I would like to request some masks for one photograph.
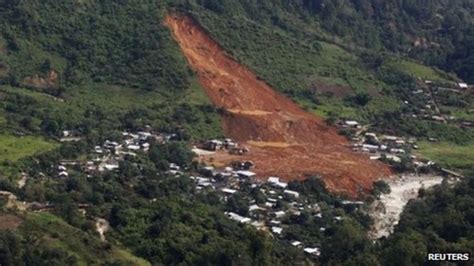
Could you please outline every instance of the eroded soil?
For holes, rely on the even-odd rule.
[[[234,156],[222,153],[217,153],[207,158],[201,158],[217,165],[225,165],[234,160],[252,160],[255,164],[254,171],[262,178],[269,176],[278,176],[285,180],[303,179],[312,175],[320,175],[332,191],[344,193],[350,196],[356,196],[362,191],[369,191],[374,180],[391,175],[391,170],[383,163],[371,160],[365,155],[352,152],[346,139],[338,134],[336,129],[325,124],[323,120],[305,111],[292,101],[278,93],[244,66],[231,57],[191,18],[183,15],[169,15],[165,21],[193,69],[197,72],[200,82],[211,100],[216,106],[225,110],[222,116],[223,129],[227,137],[233,138],[249,148],[250,154],[242,156]]]

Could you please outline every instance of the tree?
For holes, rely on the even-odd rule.
[[[0,265],[7,265],[5,266],[22,265],[22,256],[21,258],[22,252],[21,241],[20,237],[13,232],[9,230],[0,230]]]
[[[379,197],[381,193],[385,194],[389,194],[391,191],[390,186],[383,180],[378,180],[373,183],[373,188],[372,193],[375,197]]]

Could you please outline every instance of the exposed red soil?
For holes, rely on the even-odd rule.
[[[54,70],[50,70],[47,75],[47,77],[41,77],[41,76],[37,74],[32,76],[25,77],[21,85],[31,88],[42,91],[42,90],[46,90],[57,87],[58,79],[59,75],[57,74],[59,73]]]
[[[0,214],[0,230],[12,230],[17,228],[23,221],[22,219],[16,216],[8,214]]]
[[[370,160],[367,156],[352,152],[346,139],[338,134],[336,129],[325,124],[323,120],[305,111],[292,101],[276,92],[267,84],[259,79],[246,67],[240,64],[230,56],[191,18],[183,15],[169,15],[164,22],[170,28],[192,68],[197,72],[199,79],[211,101],[218,107],[226,110],[222,117],[224,131],[227,137],[233,138],[250,148],[249,155],[235,156],[220,153],[207,161],[223,165],[233,160],[252,160],[255,164],[254,170],[262,179],[271,176],[278,176],[285,180],[303,179],[312,175],[321,175],[330,190],[356,197],[360,192],[371,190],[374,180],[391,175],[391,168],[380,162]]]

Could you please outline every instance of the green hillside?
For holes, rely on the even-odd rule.
[[[0,231],[0,246],[10,242],[9,249],[13,252],[19,252],[14,248],[22,247],[21,251],[10,258],[12,263],[18,265],[27,260],[28,264],[41,265],[46,261],[57,265],[65,264],[74,265],[100,265],[113,263],[124,265],[135,265],[139,266],[150,265],[150,263],[140,258],[134,256],[128,251],[122,248],[103,242],[97,237],[73,227],[57,217],[46,213],[35,213],[24,216],[19,216],[19,225],[10,225],[18,228],[13,231]],[[0,216],[9,215],[0,213]]]
[[[6,117],[10,128],[22,127],[33,133],[41,132],[53,136],[59,136],[62,129],[83,131],[100,128],[123,128],[123,123],[141,126],[152,123],[155,128],[170,130],[184,127],[190,137],[216,136],[220,134],[217,116],[206,98],[195,96],[199,89],[176,44],[172,41],[169,33],[161,23],[163,7],[152,0],[139,5],[131,3],[125,4],[112,3],[102,4],[89,1],[67,1],[59,3],[52,1],[36,1],[0,3],[0,26],[2,30],[0,56],[2,71],[0,77],[1,89],[5,99],[1,104],[7,111]],[[173,115],[180,112],[192,113],[193,117],[182,119],[172,119]],[[89,118],[84,114],[98,112],[106,119]]]
[[[11,161],[15,161],[24,157],[33,155],[38,153],[45,152],[52,149],[56,146],[54,143],[48,142],[40,138],[32,137],[16,137],[9,135],[0,135],[0,146],[2,150],[2,154],[0,156],[0,161],[4,161],[7,160]]]
[[[473,65],[471,64],[473,57],[473,12],[474,6],[471,1],[456,0],[447,2],[442,0],[424,1],[420,0],[408,1],[348,0],[331,1],[327,0],[258,1],[246,0],[230,1],[206,0],[184,0],[175,2],[175,5],[186,10],[191,8],[202,7],[221,17],[241,18],[245,17],[260,24],[275,26],[291,34],[299,39],[308,38],[333,42],[353,50],[357,50],[361,47],[379,51],[389,51],[406,54],[412,57],[450,72],[456,73],[462,78],[472,82]]]
[[[287,265],[291,264],[356,265],[416,265],[424,262],[426,250],[451,251],[455,248],[473,252],[473,165],[474,129],[468,125],[474,118],[474,93],[453,89],[462,80],[474,83],[473,1],[290,0],[169,0],[165,1],[29,0],[0,1],[0,190],[14,193],[20,202],[49,204],[45,211],[7,209],[8,197],[0,196],[0,221],[14,221],[0,225],[0,265]],[[196,177],[209,175],[193,158],[189,148],[197,142],[208,138],[223,138],[219,110],[212,105],[162,20],[168,12],[180,12],[191,16],[233,57],[256,73],[258,77],[311,112],[326,119],[329,124],[354,119],[378,133],[418,139],[417,155],[462,172],[467,177],[457,185],[443,184],[434,191],[422,190],[422,198],[411,202],[393,236],[374,242],[366,235],[373,222],[367,214],[367,202],[361,208],[345,206],[345,199],[328,192],[319,177],[287,185],[301,194],[301,205],[320,210],[319,216],[305,208],[297,215],[284,215],[284,233],[280,238],[227,218],[226,211],[248,216],[250,204],[266,204],[266,196],[249,182],[243,182],[238,193],[223,196],[219,191],[196,187]],[[108,140],[124,143],[123,131],[136,133],[150,128],[172,140],[164,144],[155,139],[149,142],[149,150],[124,155],[114,171],[88,171],[87,166],[97,167],[116,154],[115,150],[105,155],[94,150]],[[106,242],[100,241],[94,225],[96,216],[111,222]],[[322,248],[322,257],[308,256],[302,248],[291,245],[295,239],[305,240],[305,244]],[[275,210],[293,207],[283,197],[275,200]],[[68,178],[58,177],[60,161],[67,161]],[[78,137],[77,142],[60,141],[66,130]],[[447,118],[445,122],[432,121],[436,114]],[[363,198],[369,203],[379,196],[375,194]],[[427,84],[444,89],[432,93]],[[263,187],[271,193],[275,187]]]

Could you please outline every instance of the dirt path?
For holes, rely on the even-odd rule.
[[[106,220],[102,218],[98,218],[96,221],[96,229],[100,236],[100,238],[102,241],[106,241],[105,234],[109,229],[109,222]]]
[[[18,184],[17,182],[19,188],[21,189],[22,188],[25,186],[28,179],[28,175],[26,173],[22,173],[21,178],[22,179],[18,180]]]
[[[227,110],[223,115],[223,127],[226,135],[250,147],[250,155],[238,157],[233,156],[213,157],[212,161],[217,164],[226,164],[235,159],[255,161],[256,166],[254,171],[263,178],[270,175],[278,176],[286,180],[303,179],[310,175],[322,175],[330,190],[346,193],[351,196],[356,196],[359,191],[366,191],[370,189],[374,180],[391,174],[390,168],[380,162],[369,160],[367,156],[354,153],[348,148],[348,144],[344,137],[338,135],[335,128],[329,127],[320,119],[302,109],[289,99],[276,92],[268,85],[259,79],[247,68],[234,60],[194,21],[190,17],[169,15],[164,22],[171,30],[189,63],[196,72],[208,96],[217,107]]]

